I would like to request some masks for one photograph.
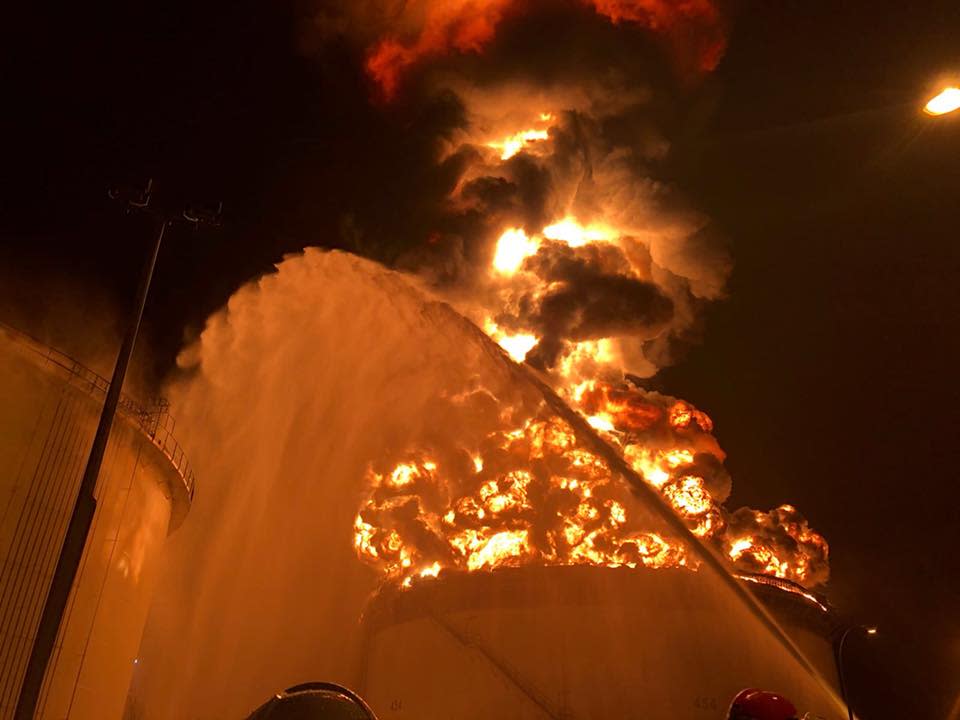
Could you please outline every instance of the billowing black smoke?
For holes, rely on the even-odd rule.
[[[619,344],[623,369],[645,377],[674,359],[674,349],[694,339],[700,307],[721,295],[731,263],[716,233],[669,182],[669,138],[663,129],[678,121],[690,77],[680,77],[660,35],[639,22],[616,22],[587,3],[488,3],[493,32],[465,50],[447,37],[488,32],[454,16],[462,2],[436,12],[430,4],[350,3],[307,14],[305,33],[346,38],[370,52],[391,37],[418,60],[401,66],[396,93],[389,103],[378,97],[375,78],[371,75],[371,98],[406,128],[411,144],[431,149],[418,159],[424,166],[400,167],[399,197],[377,197],[378,204],[396,203],[404,219],[387,211],[388,227],[363,212],[351,214],[349,228],[354,244],[363,246],[365,236],[408,234],[396,244],[407,249],[391,258],[396,265],[416,272],[480,324],[493,320],[505,333],[529,333],[540,340],[526,357],[533,364],[549,370],[579,341],[613,337]],[[491,282],[490,264],[500,235],[508,228],[520,228],[531,238],[565,217],[611,227],[610,243],[573,247],[547,241],[522,269],[537,278],[536,285],[503,289],[502,277]],[[507,155],[492,145],[534,125],[546,136]]]

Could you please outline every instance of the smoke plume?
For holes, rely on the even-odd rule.
[[[662,129],[678,87],[717,64],[724,48],[724,24],[717,8],[705,0],[676,3],[598,0],[560,3],[459,2],[349,3],[314,15],[311,26],[344,35],[361,46],[374,99],[450,109],[442,127],[422,128],[413,119],[411,132],[433,132],[435,184],[411,213],[422,217],[424,237],[411,239],[398,265],[419,273],[481,326],[497,325],[502,336],[530,335],[539,339],[526,358],[537,367],[550,371],[582,341],[609,339],[617,354],[616,369],[647,377],[675,359],[674,349],[695,338],[701,306],[721,296],[731,264],[721,240],[703,215],[691,209],[678,190],[665,179],[669,143]],[[490,272],[500,238],[507,229],[524,235],[532,248],[510,272]],[[582,239],[546,229],[564,223]]]
[[[734,637],[749,637],[760,656],[757,674],[778,688],[786,677],[815,687],[799,663],[694,545],[677,533],[638,478],[628,481],[615,448],[599,440],[585,423],[462,316],[418,291],[405,276],[353,255],[312,250],[285,260],[272,273],[239,289],[180,358],[183,375],[170,389],[180,437],[198,474],[198,492],[184,525],[170,537],[169,558],[141,647],[129,704],[151,718],[242,717],[282,687],[317,676],[364,691],[368,636],[360,616],[385,577],[417,584],[448,572],[482,572],[505,565],[617,565],[621,572],[696,573],[695,585],[664,580],[648,612],[656,623],[658,602],[694,608],[694,636],[721,616]],[[686,403],[653,392],[641,398],[613,389],[588,400],[616,412],[637,440],[632,465],[643,468],[646,481],[676,486],[700,526],[702,494],[689,479],[696,475],[720,498],[730,488],[706,417]],[[592,588],[601,607],[614,601],[612,584]],[[629,621],[629,614],[599,613],[617,627]],[[471,596],[457,596],[455,607],[470,608]],[[567,667],[559,655],[551,672]],[[388,703],[373,707],[378,714],[389,712]],[[678,443],[677,452],[654,449]]]
[[[774,574],[811,585],[827,580],[827,545],[795,512],[729,513],[722,506],[731,488],[709,417],[684,402],[642,390],[638,382],[677,360],[681,350],[697,340],[703,308],[722,297],[732,264],[721,236],[670,181],[670,125],[677,121],[685,94],[719,63],[725,47],[725,21],[711,0],[564,0],[421,1],[344,3],[311,15],[308,28],[355,44],[370,86],[371,101],[409,127],[427,148],[430,168],[407,168],[422,185],[407,198],[417,236],[407,238],[393,264],[417,275],[427,290],[448,300],[517,360],[533,367],[655,486],[697,535],[715,541],[742,569]],[[496,536],[510,547],[501,561],[625,563],[622,528],[604,505],[582,511],[607,528],[595,535],[558,517],[551,531],[538,524],[553,515],[505,521],[489,502],[523,505],[531,486],[517,484],[516,468],[488,469],[463,476],[455,463],[437,461],[438,447],[409,447],[387,456],[368,476],[371,496],[356,520],[358,551],[391,575],[410,578],[416,569],[470,566]],[[530,426],[498,428],[501,450],[510,446],[509,432],[544,433]],[[351,232],[384,232],[357,219]],[[444,487],[444,502],[420,493]],[[544,458],[532,455],[519,464],[533,467]]]

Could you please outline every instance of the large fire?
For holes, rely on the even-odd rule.
[[[642,389],[635,378],[655,373],[673,340],[690,328],[698,305],[721,295],[724,270],[704,271],[709,259],[692,259],[703,223],[689,217],[669,218],[653,204],[664,188],[643,178],[641,166],[651,158],[607,137],[604,122],[645,101],[626,87],[614,92],[596,77],[576,87],[539,88],[536,82],[506,84],[498,90],[461,85],[474,121],[447,150],[464,168],[448,199],[458,228],[468,220],[481,229],[457,260],[472,267],[453,302],[515,361],[533,367],[679,516],[693,535],[714,546],[743,572],[764,573],[810,586],[826,581],[828,545],[790,505],[766,513],[745,508],[730,513],[723,505],[732,488],[710,418],[687,402]],[[542,564],[697,568],[697,560],[681,538],[672,537],[601,458],[586,449],[569,424],[547,413],[519,415],[503,407],[496,428],[479,439],[428,440],[375,461],[366,478],[369,492],[355,520],[355,546],[360,556],[403,585],[450,570],[483,571],[506,565]],[[394,94],[405,69],[432,55],[479,52],[492,43],[499,25],[523,6],[510,0],[482,3],[459,0],[447,3],[423,1],[401,35],[388,35],[370,50],[366,69],[388,97]],[[665,3],[646,0],[579,0],[612,23],[634,23],[694,47],[701,70],[713,67],[723,49],[722,23],[711,0]],[[456,237],[449,247],[462,247],[463,237]]]
[[[651,528],[649,516],[601,458],[580,447],[570,426],[555,417],[541,417],[489,434],[477,448],[458,448],[454,454],[426,446],[410,449],[398,463],[370,467],[367,478],[370,494],[355,519],[355,545],[361,557],[382,569],[386,576],[408,585],[417,577],[436,577],[442,569],[478,570],[527,564],[626,566],[656,568],[698,565],[681,542]],[[828,547],[790,505],[765,513],[744,508],[729,514],[720,503],[729,491],[729,480],[721,464],[723,455],[710,433],[710,418],[686,403],[652,393],[596,383],[572,400],[591,425],[622,451],[629,464],[651,485],[656,488],[696,535],[715,543],[741,570],[770,574],[808,586],[823,580]]]
[[[380,567],[388,576],[408,585],[417,577],[435,577],[443,569],[477,570],[534,563],[559,565],[588,564],[616,567],[673,567],[693,564],[683,546],[645,527],[650,515],[643,513],[622,482],[615,480],[603,459],[579,447],[574,433],[566,423],[552,416],[530,418],[517,428],[490,433],[472,453],[464,447],[441,461],[442,449],[425,447],[412,451],[393,467],[371,468],[367,477],[372,492],[355,519],[355,546],[362,557]]]
[[[550,113],[542,113],[539,118],[541,126],[519,131],[505,138],[489,140],[486,145],[499,151],[501,160],[507,160],[516,155],[522,150],[529,149],[531,145],[539,141],[543,141],[549,139],[549,131],[541,125],[554,119]]]
[[[698,565],[682,542],[655,528],[626,487],[595,454],[582,449],[569,425],[551,416],[529,418],[515,427],[507,421],[475,447],[460,447],[455,454],[425,444],[368,471],[369,496],[355,520],[355,543],[359,555],[404,585],[447,569],[473,571],[528,564],[577,564],[656,568]],[[536,308],[564,298],[563,263],[600,262],[626,282],[644,283],[651,270],[641,244],[606,221],[561,215],[539,228],[507,227],[495,238],[486,281],[486,314],[475,319],[516,362],[524,362],[546,339],[551,346],[543,364],[557,392],[601,434],[645,481],[658,490],[694,534],[715,545],[741,570],[765,573],[810,586],[826,579],[827,544],[790,505],[765,513],[744,509],[730,514],[721,504],[730,492],[730,479],[723,467],[724,454],[713,437],[710,417],[686,402],[643,390],[617,378],[622,360],[622,338],[614,326],[607,337],[581,337],[567,325],[555,337],[547,338],[541,326],[523,320],[540,316]],[[534,137],[522,129],[487,145],[509,158],[516,139]],[[536,140],[548,143],[548,132]]]

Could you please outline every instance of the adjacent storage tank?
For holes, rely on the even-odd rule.
[[[166,536],[182,522],[193,495],[193,475],[172,434],[173,422],[162,405],[146,408],[124,397],[111,434],[97,486],[97,511],[43,688],[37,717],[53,720],[95,718],[108,720],[121,716],[158,568],[157,561]],[[6,326],[0,325],[0,719],[12,717],[38,622],[94,434],[107,382],[75,361]]]
[[[704,570],[638,570],[577,566],[504,569],[492,572],[443,575],[407,590],[383,589],[365,613],[366,661],[359,690],[382,720],[394,718],[455,718],[462,720],[501,718],[592,718],[637,717],[646,720],[721,719],[735,693],[749,686],[774,690],[794,700],[800,713],[833,720],[845,717],[831,687],[830,640],[808,626],[792,628],[789,617],[780,616],[787,633],[802,632],[806,655],[813,649],[829,678],[823,683],[777,641],[723,585],[713,582]],[[788,605],[812,602],[801,595],[766,586]]]

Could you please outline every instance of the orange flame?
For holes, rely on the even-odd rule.
[[[665,567],[694,566],[683,546],[645,528],[635,500],[599,457],[578,447],[572,429],[562,420],[553,418],[528,420],[523,427],[492,433],[467,467],[446,467],[422,451],[382,472],[369,471],[370,495],[355,519],[355,546],[361,558],[381,568],[385,575],[408,586],[418,578],[437,576],[444,569],[477,570],[526,564],[589,564],[614,567]]]
[[[639,523],[630,495],[599,458],[579,448],[570,427],[556,419],[538,420],[493,434],[481,448],[467,449],[469,476],[446,466],[424,449],[368,477],[372,494],[356,518],[355,541],[359,555],[405,585],[451,568],[474,571],[521,564],[591,564],[604,566],[659,567],[694,566],[683,545]],[[720,504],[730,490],[723,470],[717,471],[725,457],[712,436],[712,419],[689,403],[583,375],[612,365],[617,357],[615,337],[573,342],[551,372],[556,388],[590,425],[621,451],[631,467],[653,487],[699,537],[718,544],[734,564],[744,570],[764,573],[805,584],[825,581],[827,544],[789,505],[766,514],[745,509],[729,515]],[[604,223],[585,223],[565,216],[531,236],[521,228],[506,228],[497,240],[491,264],[492,310],[507,309],[521,286],[535,298],[544,282],[529,266],[547,243],[560,243],[578,251],[620,242],[620,233]],[[533,331],[520,327],[503,328],[488,315],[483,327],[518,363],[541,341]]]
[[[518,132],[503,139],[489,142],[487,146],[500,150],[500,160],[508,160],[529,145],[534,142],[548,139],[549,135],[548,130],[533,129],[529,129]]]
[[[730,516],[730,529],[723,541],[723,547],[728,557],[744,570],[772,575],[805,585],[825,582],[827,578],[829,549],[825,539],[809,527],[805,519],[791,505],[783,505],[767,513],[743,508]]]
[[[405,585],[448,569],[479,571],[507,565],[540,564],[591,564],[604,566],[663,567],[696,566],[683,545],[645,525],[628,492],[598,457],[578,447],[570,427],[557,419],[539,419],[494,433],[478,448],[465,448],[467,472],[438,459],[433,451],[422,448],[388,467],[369,473],[370,496],[355,520],[355,542],[359,555]],[[738,568],[813,585],[826,579],[827,544],[790,505],[767,514],[744,509],[730,515],[720,505],[729,491],[729,479],[721,468],[724,455],[711,435],[714,425],[708,416],[687,402],[589,376],[616,365],[617,337],[571,342],[550,375],[558,391],[600,434],[621,451],[632,468],[663,497],[694,534],[719,546]],[[550,283],[536,273],[536,262],[547,243],[559,243],[579,252],[622,242],[619,231],[601,222],[586,223],[564,216],[531,235],[521,228],[508,228],[500,234],[490,261],[488,312],[483,329],[519,363],[542,341],[530,327],[503,327],[493,320],[516,301],[518,287],[535,299]]]
[[[663,326],[655,303],[674,313],[673,297],[660,296],[657,275],[665,271],[635,218],[609,205],[618,197],[615,192],[598,204],[560,200],[538,227],[526,216],[505,216],[490,238],[487,270],[481,274],[468,313],[515,362],[529,361],[547,373],[555,389],[663,498],[694,534],[718,547],[741,570],[768,574],[808,585],[826,581],[827,544],[791,506],[783,506],[767,513],[745,509],[730,514],[722,505],[731,488],[710,417],[688,403],[626,384],[622,371],[637,354],[637,344],[658,341]],[[369,494],[355,519],[354,542],[359,556],[405,586],[452,569],[473,572],[527,564],[696,568],[683,543],[649,524],[650,517],[598,456],[581,448],[570,426],[555,418],[514,419],[508,407],[500,415],[503,427],[455,454],[425,442],[368,470]],[[388,100],[396,95],[403,73],[426,58],[453,52],[482,52],[507,14],[521,6],[520,0],[419,0],[400,11],[406,32],[380,40],[367,57],[367,70]],[[577,0],[614,23],[635,23],[659,33],[678,49],[693,48],[697,57],[690,70],[705,71],[715,67],[724,49],[723,21],[712,0]],[[470,144],[494,149],[477,153],[485,167],[521,154],[534,163],[548,156],[565,135],[559,108],[542,108],[532,105],[509,116],[512,127],[485,128]],[[576,301],[570,299],[571,278],[591,272],[604,282],[623,281],[610,297],[589,284]],[[619,315],[643,314],[649,286],[652,310],[640,329],[623,330],[633,318]],[[636,290],[638,305],[617,302]],[[508,176],[519,160],[499,167]]]
[[[613,567],[697,567],[682,543],[651,530],[624,484],[613,476],[603,459],[579,447],[571,427],[557,418],[541,418],[490,434],[477,448],[465,453],[469,460],[461,465],[440,462],[429,449],[417,451],[390,467],[368,473],[369,497],[356,517],[354,542],[360,556],[406,586],[420,578],[435,577],[444,569],[474,571],[529,564],[588,564]],[[788,504],[768,513],[744,509],[728,516],[712,492],[709,476],[704,474],[703,447],[718,463],[709,417],[685,402],[593,381],[570,399],[592,426],[620,448],[628,462],[670,504],[694,534],[717,544],[737,567],[809,585],[824,581],[828,548],[825,540]]]

